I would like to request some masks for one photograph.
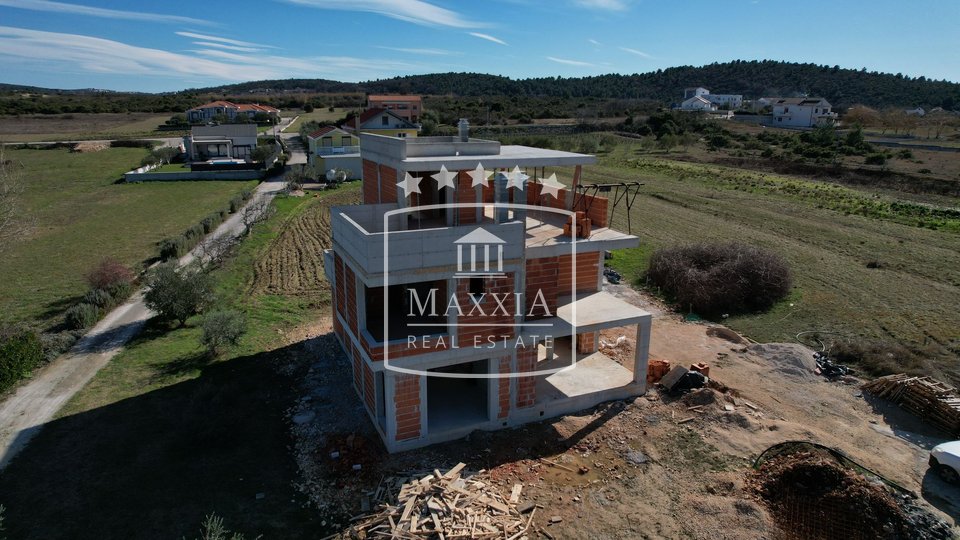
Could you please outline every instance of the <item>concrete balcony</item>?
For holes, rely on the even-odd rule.
[[[434,225],[429,221],[414,220],[410,217],[417,212],[416,208],[405,209],[384,218],[387,213],[398,209],[396,204],[364,205],[336,207],[331,209],[331,221],[335,250],[352,258],[370,279],[366,282],[372,286],[382,279],[385,271],[390,273],[391,283],[396,281],[400,272],[419,271],[418,275],[425,275],[430,270],[446,270],[448,274],[457,269],[458,261],[457,240],[480,228],[502,240],[502,259],[506,265],[517,265],[523,256],[525,231],[523,223],[516,221],[498,224],[487,218],[481,222],[451,226]]]

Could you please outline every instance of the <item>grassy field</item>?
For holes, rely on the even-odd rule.
[[[345,117],[348,111],[346,108],[335,108],[332,113],[326,108],[315,108],[312,112],[308,113],[301,111],[284,111],[284,116],[295,116],[299,115],[299,118],[284,130],[285,132],[294,133],[298,131],[301,124],[307,122],[314,121],[319,122],[326,121],[333,122],[341,119]]]
[[[795,288],[791,296],[768,313],[733,316],[723,322],[757,341],[793,341],[798,332],[814,330],[823,332],[827,340],[844,337],[900,343],[930,359],[932,373],[960,382],[956,356],[960,350],[960,312],[960,237],[953,221],[937,230],[918,226],[908,218],[889,211],[890,196],[797,178],[742,171],[712,165],[674,162],[660,158],[638,157],[628,149],[618,148],[584,171],[583,182],[641,181],[645,184],[631,215],[633,233],[641,238],[642,248],[615,253],[611,264],[637,283],[653,250],[658,247],[709,240],[739,240],[771,249],[788,259],[795,274]],[[614,215],[614,227],[626,229],[626,211],[621,206]]]
[[[181,135],[185,132],[164,131],[159,133],[156,128],[170,118],[171,114],[137,113],[119,114],[113,113],[79,114],[48,115],[0,116],[0,142],[17,142],[110,139],[138,137],[173,137]]]
[[[210,361],[198,343],[199,317],[191,319],[183,329],[153,322],[80,392],[0,476],[0,504],[6,505],[10,538],[52,538],[149,539],[194,538],[206,513],[217,512],[231,529],[268,538],[312,538],[324,526],[316,511],[303,508],[305,501],[292,487],[298,473],[288,449],[289,437],[284,419],[285,411],[295,403],[291,371],[279,368],[301,349],[285,346],[284,333],[327,314],[330,293],[314,287],[309,291],[288,290],[286,296],[266,292],[254,268],[284,252],[297,250],[284,232],[308,216],[325,213],[327,205],[353,202],[359,198],[358,184],[318,196],[276,198],[277,215],[255,229],[214,277],[218,295],[224,304],[246,312],[249,331],[237,347],[216,361]],[[313,280],[324,283],[322,271]]]
[[[114,184],[122,173],[138,165],[147,151],[135,148],[114,148],[93,153],[71,153],[66,150],[7,150],[4,157],[23,167],[23,211],[31,226],[25,238],[12,245],[0,260],[0,322],[27,320],[54,321],[59,313],[85,292],[84,274],[104,257],[113,257],[135,268],[157,253],[156,243],[166,237],[178,234],[212,211],[222,208],[233,195],[257,183],[250,181],[163,182],[132,184]]]

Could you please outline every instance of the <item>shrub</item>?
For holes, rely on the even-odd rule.
[[[16,329],[0,333],[0,392],[9,388],[21,379],[26,376],[43,361],[43,350],[39,337],[36,332],[28,329]]]
[[[86,275],[86,280],[91,289],[99,289],[108,290],[112,287],[120,283],[131,284],[134,279],[134,273],[126,266],[114,259],[110,258],[104,258],[99,264]]]
[[[230,199],[229,204],[229,210],[231,214],[236,213],[243,206],[244,200],[241,195],[237,195]]]
[[[897,158],[900,159],[906,159],[904,160],[913,159],[913,152],[909,149],[901,149],[897,154]]]
[[[161,318],[168,320],[177,320],[182,327],[189,317],[202,311],[207,304],[212,300],[212,285],[208,276],[195,267],[187,267],[179,270],[175,263],[168,262],[160,265],[153,269],[148,276],[147,291],[144,296],[145,302],[148,307],[158,313]]]
[[[112,298],[115,304],[119,304],[130,296],[134,290],[133,284],[129,282],[119,282],[106,289]]]
[[[123,147],[153,149],[157,142],[149,140],[113,140],[110,144],[111,148]]]
[[[90,303],[82,302],[68,309],[65,314],[67,326],[73,329],[83,329],[91,327],[99,320],[100,310],[96,305]]]
[[[240,312],[233,310],[215,310],[204,316],[200,340],[201,344],[206,347],[209,353],[214,356],[218,355],[226,346],[236,345],[246,330],[246,322],[244,317]]]
[[[856,339],[844,339],[833,343],[828,352],[831,357],[843,363],[856,365],[866,373],[876,376],[880,376],[897,373],[907,373],[913,375],[924,375],[929,374],[929,370],[922,358],[902,345],[888,342]]]
[[[865,164],[872,165],[878,165],[883,166],[886,162],[886,155],[882,153],[873,153],[867,155],[865,159]]]
[[[209,215],[202,219],[200,223],[203,229],[204,234],[208,234],[214,230],[222,221],[222,219],[219,213]]]
[[[105,311],[114,305],[114,300],[111,294],[107,291],[103,289],[92,289],[84,296],[84,303],[91,304]]]
[[[44,359],[49,362],[68,350],[75,344],[79,337],[77,331],[62,331],[64,332],[46,333],[40,335],[40,339],[43,351]]]
[[[170,238],[161,241],[160,246],[160,258],[165,261],[178,258],[184,255],[188,250],[186,239],[179,235],[178,237]]]
[[[790,291],[792,280],[791,273],[785,261],[774,253],[742,243],[731,242],[715,244],[699,244],[659,249],[652,255],[647,275],[648,281],[681,307],[707,316],[731,313],[750,312],[768,309],[777,301],[785,297]]]

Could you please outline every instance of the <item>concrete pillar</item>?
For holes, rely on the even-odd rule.
[[[642,391],[646,392],[647,377],[649,358],[649,352],[651,329],[651,317],[649,315],[637,324],[637,330],[635,348],[634,383],[639,383],[642,387]]]

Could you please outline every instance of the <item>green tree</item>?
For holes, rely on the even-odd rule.
[[[199,342],[206,347],[211,356],[218,356],[226,347],[236,345],[246,330],[246,321],[242,313],[234,310],[225,309],[212,311],[204,316],[202,326],[202,331]]]
[[[275,151],[274,145],[270,144],[268,145],[259,145],[250,152],[250,159],[255,162],[263,163],[272,157]]]
[[[0,332],[0,392],[5,390],[27,375],[42,362],[43,358],[42,342],[36,332],[25,328],[18,328]]]
[[[163,320],[177,320],[182,327],[189,317],[201,312],[214,299],[211,279],[196,266],[188,266],[178,270],[175,262],[160,264],[149,273],[147,281],[148,289],[144,297],[147,307],[158,313]]]

